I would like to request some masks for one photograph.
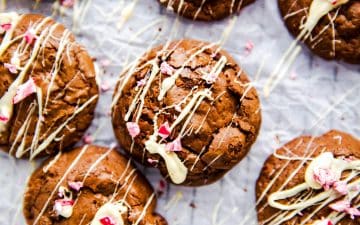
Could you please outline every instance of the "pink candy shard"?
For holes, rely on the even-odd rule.
[[[252,51],[254,47],[254,43],[252,41],[248,41],[245,46],[246,51],[248,54],[252,52],[250,51]]]
[[[345,212],[350,215],[351,219],[356,219],[354,218],[360,216],[360,210],[354,207],[350,208],[348,208]]]
[[[145,77],[144,79],[142,79],[138,81],[137,82],[137,87],[141,87],[145,85],[146,83]]]
[[[167,138],[171,133],[171,132],[168,122],[165,122],[165,123],[161,125],[158,131],[159,136],[163,138]]]
[[[33,30],[32,29],[28,29],[25,33],[24,38],[27,44],[32,44],[36,38],[36,36]]]
[[[217,76],[218,75],[211,73],[209,73],[204,75],[203,74],[202,79],[205,80],[207,84],[212,84],[216,82]]]
[[[4,63],[5,68],[6,68],[11,72],[9,73],[16,74],[18,73],[16,65],[8,63]]]
[[[171,152],[178,152],[182,151],[181,139],[180,138],[176,138],[175,140],[171,142],[166,144],[166,151]]]
[[[337,181],[339,182],[335,182],[333,185],[333,189],[337,192],[342,195],[346,195],[348,192],[347,183],[343,181]]]
[[[166,62],[165,61],[161,63],[160,68],[161,73],[167,75],[172,75],[174,71],[174,68]]]
[[[12,23],[4,23],[6,24],[1,24],[1,28],[6,31],[10,30],[12,25],[10,24]]]
[[[55,200],[55,205],[58,204],[61,206],[70,206],[74,205],[74,200],[69,200],[61,199],[57,199],[59,200]]]
[[[154,160],[154,159],[149,158],[147,159],[148,163],[149,163],[153,165],[158,163],[159,161],[158,160]]]
[[[341,200],[343,201],[339,201],[330,205],[329,207],[335,211],[340,212],[344,212],[349,208],[351,207],[350,202],[346,200]]]
[[[74,6],[75,1],[73,0],[60,0],[62,6],[70,8],[70,7]]]
[[[73,190],[78,191],[76,192],[80,191],[80,190],[83,186],[83,182],[73,182],[69,181],[68,184],[69,187]]]
[[[138,124],[134,122],[127,122],[126,125],[128,131],[131,137],[134,138],[140,134],[140,128]]]
[[[85,135],[83,138],[83,142],[86,144],[91,144],[93,141],[93,139],[91,135]]]
[[[325,190],[329,190],[332,185],[337,181],[335,174],[329,169],[327,168],[316,168],[315,167],[313,177],[314,175],[314,180],[320,184]]]
[[[9,117],[8,116],[0,115],[0,122],[4,122],[5,123],[9,121]]]
[[[110,217],[107,216],[102,218],[98,221],[103,225],[116,225],[115,221]]]
[[[31,77],[28,81],[23,84],[17,87],[16,94],[13,99],[13,104],[17,104],[18,103],[27,97],[36,92],[36,85],[33,79]]]

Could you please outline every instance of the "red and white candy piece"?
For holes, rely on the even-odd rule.
[[[314,225],[333,225],[332,221],[328,219],[323,219],[323,220],[315,222]]]
[[[65,218],[68,218],[72,215],[74,202],[73,200],[63,199],[58,199],[60,200],[55,200],[54,209],[56,215],[61,216]]]
[[[342,195],[345,195],[349,192],[348,191],[347,183],[343,181],[337,181],[339,182],[335,182],[333,185],[333,189],[338,193]]]
[[[333,210],[339,212],[343,212],[349,214],[351,217],[353,219],[358,216],[360,216],[360,210],[354,207],[351,207],[351,203],[347,200],[342,200],[340,201],[339,201],[330,205],[329,207]]]
[[[5,23],[0,25],[3,30],[6,31],[10,30],[12,26],[11,23]]]
[[[165,123],[161,125],[158,131],[158,135],[163,138],[167,138],[171,133],[170,127],[168,122],[165,122]]]
[[[116,225],[116,224],[112,218],[108,216],[102,218],[98,221],[103,225]]]
[[[70,8],[74,6],[75,0],[60,0],[61,5],[67,8]]]
[[[332,171],[331,169],[327,168],[314,168],[314,172],[313,177],[314,175],[314,180],[318,182],[325,190],[329,190],[333,184],[337,181],[337,177],[336,176]]]
[[[171,142],[166,144],[166,151],[171,152],[177,152],[182,151],[181,139],[179,137],[177,138],[173,141]]]
[[[17,87],[16,94],[13,99],[13,104],[17,104],[18,103],[32,94],[36,92],[36,85],[33,79],[31,78],[29,78],[29,80],[23,84]]]
[[[32,44],[36,38],[36,35],[34,29],[30,28],[25,32],[24,38],[27,44]]]
[[[17,68],[18,67],[14,64],[10,63],[4,63],[5,68],[7,68],[8,69],[10,73],[15,74],[17,74],[18,73]]]
[[[128,131],[131,137],[134,138],[140,134],[140,128],[138,124],[134,122],[127,122],[126,125]]]
[[[165,61],[161,63],[160,68],[161,73],[167,75],[171,76],[174,72],[174,68],[166,62]]]
[[[83,182],[74,182],[70,181],[69,180],[68,185],[70,188],[71,189],[78,192],[83,186]]]

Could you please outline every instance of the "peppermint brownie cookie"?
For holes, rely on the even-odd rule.
[[[24,200],[24,206],[23,210],[28,225],[47,224],[70,225],[88,224],[93,225],[128,225],[132,224],[143,225],[166,225],[167,223],[162,217],[154,213],[156,205],[156,197],[152,188],[147,181],[133,166],[131,162],[115,150],[96,146],[85,146],[66,153],[60,153],[55,157],[47,161],[33,173],[29,181]]]
[[[161,4],[169,9],[174,11],[180,15],[194,20],[200,20],[207,21],[223,19],[224,18],[235,13],[239,13],[242,8],[254,2],[256,0],[159,0]]]
[[[19,158],[26,157],[34,158],[38,156],[51,155],[72,145],[79,140],[92,121],[98,97],[98,87],[96,82],[94,66],[92,60],[84,48],[76,42],[73,34],[62,25],[57,23],[50,18],[34,14],[19,15],[15,13],[1,13],[0,18],[0,42],[0,68],[1,72],[0,81],[0,144],[2,149]]]
[[[337,131],[331,131],[319,137],[304,136],[295,139],[276,151],[273,155],[269,157],[265,163],[257,182],[256,193],[259,224],[268,225],[288,225],[293,224],[316,225],[355,225],[360,224],[360,201],[359,197],[360,189],[360,140],[355,138],[348,134]]]
[[[314,53],[326,59],[344,60],[349,63],[360,64],[360,0],[278,0],[280,10],[286,25],[291,33],[300,40],[304,41]]]
[[[152,49],[122,75],[115,91],[112,110],[112,120],[116,136],[122,147],[136,159],[144,164],[158,167],[163,175],[169,178],[173,183],[194,186],[209,184],[219,179],[245,156],[256,139],[260,128],[261,116],[259,99],[256,91],[253,87],[245,73],[228,53],[213,44],[192,40],[180,40]]]

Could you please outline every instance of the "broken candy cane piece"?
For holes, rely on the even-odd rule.
[[[345,212],[350,215],[351,219],[356,219],[354,218],[360,216],[360,210],[354,207],[353,207],[346,209],[346,210]]]
[[[343,181],[338,181],[340,182],[335,182],[333,185],[333,189],[337,192],[342,195],[346,195],[348,192],[347,183]]]
[[[83,182],[73,182],[69,181],[68,184],[69,187],[73,190],[78,191],[76,192],[80,191],[80,190],[83,186]]]
[[[140,134],[140,128],[138,124],[134,122],[128,122],[127,121],[126,126],[131,137],[134,138]]]
[[[10,24],[12,23],[3,23],[5,24],[1,24],[1,28],[5,31],[6,31],[10,30],[12,25]]]
[[[165,122],[165,123],[161,125],[158,131],[159,136],[163,138],[167,138],[171,133],[170,127],[168,122]]]
[[[182,151],[181,139],[180,138],[176,138],[175,140],[171,142],[166,144],[166,150],[169,152],[177,152]]]
[[[25,33],[24,38],[27,44],[32,44],[36,38],[35,31],[31,28],[29,28]]]
[[[17,74],[18,70],[17,72],[17,68],[15,64],[8,63],[4,63],[5,68],[7,68],[8,69],[10,73],[15,74]]]
[[[115,221],[110,217],[106,216],[107,217],[104,217],[99,220],[102,225],[116,225]]]
[[[17,104],[18,103],[30,95],[36,92],[36,85],[33,79],[31,77],[28,81],[23,84],[17,87],[16,94],[13,99],[13,104]]]
[[[343,201],[339,201],[330,205],[329,207],[335,211],[340,212],[344,212],[349,208],[351,207],[350,202],[346,200],[341,200]]]
[[[323,219],[325,220],[318,221],[313,224],[314,225],[333,225],[332,221],[328,219]]]
[[[69,218],[72,215],[74,202],[73,200],[69,200],[61,199],[59,200],[55,200],[54,209],[54,210],[56,213],[56,215],[61,216],[65,218]]]
[[[330,169],[326,168],[314,168],[314,172],[313,177],[314,175],[314,180],[320,184],[325,190],[329,190],[332,185],[337,181],[336,176]]]
[[[160,68],[161,73],[167,75],[172,75],[174,71],[174,68],[166,62],[165,61],[161,63]]]
[[[60,0],[61,5],[65,7],[70,8],[74,6],[74,0]]]

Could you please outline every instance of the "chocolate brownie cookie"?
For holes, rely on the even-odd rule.
[[[328,60],[334,59],[339,60],[343,60],[349,63],[360,64],[360,0],[278,0],[280,10],[286,25],[292,34],[305,42],[314,53]]]
[[[166,225],[167,223],[162,217],[153,212],[156,206],[156,197],[152,188],[146,179],[133,166],[131,162],[115,150],[97,146],[84,146],[65,153],[60,153],[55,157],[46,161],[44,164],[33,173],[29,180],[24,199],[24,205],[23,209],[27,224],[35,225],[39,224],[76,225],[82,224],[99,225],[128,225],[132,224],[141,225]]]
[[[84,48],[76,42],[73,34],[62,25],[57,23],[52,19],[41,15],[31,14],[19,15],[15,13],[1,13],[0,18],[0,105],[0,144],[2,149],[19,158],[26,157],[34,158],[38,156],[50,155],[67,148],[79,140],[92,121],[98,97],[98,87],[96,81],[94,66],[92,60]]]
[[[209,184],[219,179],[245,156],[256,139],[260,128],[261,116],[259,99],[256,91],[253,87],[244,71],[238,65],[229,54],[214,44],[191,40],[180,40],[152,49],[122,75],[115,91],[112,108],[112,120],[116,136],[122,147],[136,159],[145,164],[158,167],[164,176],[169,177],[172,182],[178,184],[195,186]]]
[[[355,138],[348,134],[338,131],[331,131],[319,137],[304,136],[295,139],[276,151],[273,155],[269,157],[265,163],[257,182],[256,191],[258,216],[259,224],[284,225],[298,224],[311,225],[353,225],[360,224],[360,200],[359,196],[360,190],[360,140]]]
[[[242,8],[254,2],[256,0],[159,0],[161,4],[167,7],[168,9],[173,10],[180,15],[181,15],[190,19],[207,21],[216,20],[222,19],[230,15],[235,13],[239,13]]]

